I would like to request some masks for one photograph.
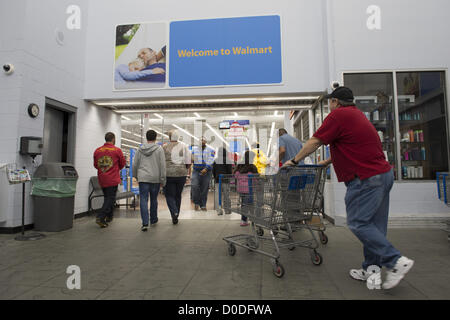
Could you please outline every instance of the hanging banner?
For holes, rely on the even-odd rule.
[[[278,84],[282,82],[281,40],[280,29],[280,17],[276,15],[266,16],[232,18],[186,21],[176,21],[170,23],[170,60],[169,83],[170,87],[183,87],[256,84]]]
[[[282,84],[281,32],[280,15],[263,16],[147,23],[125,24],[116,26],[114,57],[113,90],[143,90],[188,87],[269,84]]]

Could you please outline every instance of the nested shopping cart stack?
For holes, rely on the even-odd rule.
[[[280,249],[285,248],[292,250],[298,247],[304,247],[309,249],[311,260],[314,265],[320,265],[323,261],[322,256],[315,250],[319,247],[319,243],[313,231],[318,231],[321,242],[325,244],[328,240],[324,232],[325,228],[321,215],[323,191],[326,170],[323,166],[309,165],[281,169],[278,174],[269,176],[251,175],[221,175],[219,179],[219,204],[223,209],[246,216],[252,223],[251,233],[232,235],[222,238],[228,244],[228,254],[233,257],[236,253],[236,245],[269,257],[272,265],[274,275],[281,278],[285,272],[284,268],[280,262]],[[297,240],[294,231],[305,230],[311,235],[307,239]],[[312,223],[314,217],[319,217],[319,223]],[[263,235],[267,232],[268,236]]]

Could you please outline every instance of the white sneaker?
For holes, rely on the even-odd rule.
[[[369,266],[367,269],[367,274],[369,274],[369,276],[366,281],[367,288],[370,290],[377,289],[381,289],[381,283],[382,285],[381,276],[381,270],[378,266],[374,265],[373,266]]]
[[[365,281],[369,278],[370,274],[363,269],[351,269],[350,271],[350,275],[353,279],[361,281]]]
[[[398,260],[393,269],[388,270],[386,274],[386,279],[383,284],[382,287],[384,289],[389,289],[393,288],[398,285],[398,284],[404,277],[409,271],[412,267],[414,263],[414,261],[403,256],[398,259]]]

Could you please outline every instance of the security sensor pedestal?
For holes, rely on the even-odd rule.
[[[22,181],[22,226],[21,235],[15,237],[15,240],[20,241],[26,241],[39,240],[45,238],[45,235],[39,233],[25,234],[25,183],[28,181],[24,181],[23,183]],[[22,168],[25,169],[25,168],[26,167]]]

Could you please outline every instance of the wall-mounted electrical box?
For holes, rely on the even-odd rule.
[[[40,137],[21,137],[20,140],[20,151],[19,151],[21,155],[28,155],[34,157],[34,156],[42,154],[43,144],[43,139]]]

